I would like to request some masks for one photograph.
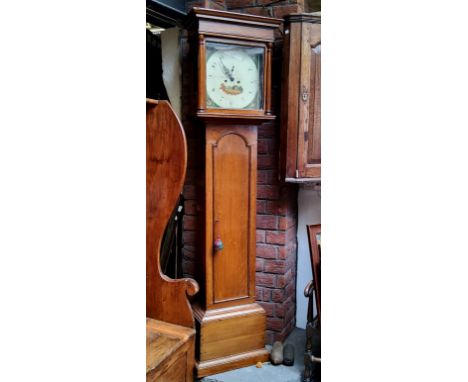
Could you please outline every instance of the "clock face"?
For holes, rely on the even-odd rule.
[[[206,80],[207,102],[207,107],[212,108],[237,109],[253,110],[258,109],[263,109],[263,61],[264,49],[255,47],[246,47],[238,45],[231,45],[207,42]]]

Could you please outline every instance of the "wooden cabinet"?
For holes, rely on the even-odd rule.
[[[281,111],[280,173],[283,180],[287,182],[319,181],[321,176],[321,129],[320,106],[321,92],[320,88],[321,58],[321,18],[319,12],[311,14],[292,14],[285,17],[284,36]]]
[[[199,280],[203,280],[201,297],[194,307],[197,330],[197,351],[196,368],[198,378],[268,360],[268,352],[265,347],[266,314],[263,308],[255,302],[257,143],[257,128],[262,122],[275,120],[271,110],[271,61],[275,30],[281,25],[282,20],[278,19],[197,8],[193,8],[187,22],[191,56],[190,62],[198,63],[191,98],[194,102],[193,113],[197,118],[196,128],[200,135],[199,145],[201,149],[198,193],[200,214],[203,218],[203,232],[201,236],[197,261],[200,267]]]
[[[157,320],[147,318],[146,327],[146,382],[193,382],[193,377],[195,338],[195,332],[193,329],[171,324]]]

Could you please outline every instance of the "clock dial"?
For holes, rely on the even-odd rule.
[[[262,79],[263,75],[263,49],[222,44],[212,43],[207,45],[208,57],[206,64],[206,86],[208,98],[208,107],[231,109],[262,109],[263,83]]]

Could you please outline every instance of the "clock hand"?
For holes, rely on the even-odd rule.
[[[225,75],[229,78],[230,81],[234,81],[234,78],[232,76],[230,71],[229,70],[224,64],[221,58],[220,59],[220,63],[221,61],[223,71]]]

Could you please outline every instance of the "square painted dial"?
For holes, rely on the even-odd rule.
[[[263,76],[264,48],[211,42],[206,42],[206,80],[207,108],[213,108],[255,110],[263,109]]]

